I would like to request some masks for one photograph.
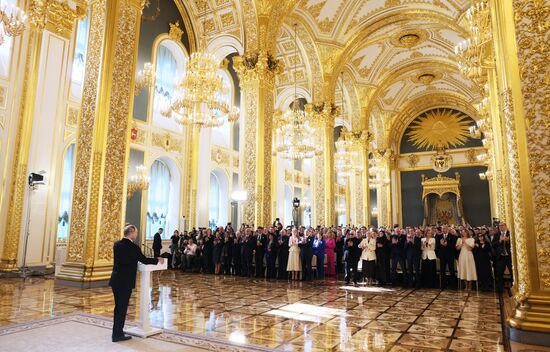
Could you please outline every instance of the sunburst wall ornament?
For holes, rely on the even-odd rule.
[[[463,145],[468,141],[470,133],[469,128],[471,121],[469,117],[461,112],[454,110],[441,108],[443,109],[434,109],[426,113],[415,121],[409,126],[410,130],[407,134],[408,140],[420,149],[429,149],[442,150],[451,147],[455,147]]]

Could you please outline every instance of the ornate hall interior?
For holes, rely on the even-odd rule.
[[[0,351],[153,351],[550,351],[550,92],[549,51],[550,0],[0,0],[0,335]],[[129,304],[126,327],[152,325],[157,335],[114,344],[110,336],[115,302],[109,282],[114,264],[113,246],[129,223],[137,227],[136,243],[146,256],[167,258],[168,270],[141,272]],[[300,281],[290,278],[293,236],[296,232]],[[448,232],[453,234],[452,259],[445,259]],[[418,259],[407,256],[417,236]],[[475,279],[465,278],[467,265],[473,265]],[[434,235],[434,258],[428,253]],[[59,336],[74,331],[65,343]],[[199,252],[188,250],[194,240]],[[430,283],[431,264],[435,285]]]

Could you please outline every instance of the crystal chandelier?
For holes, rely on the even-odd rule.
[[[491,29],[490,10],[487,4],[487,0],[478,0],[468,9],[465,16],[469,24],[470,37],[458,44],[455,48],[455,52],[458,63],[458,67],[462,75],[482,86],[487,82],[487,69],[492,67],[491,61],[492,59],[490,42],[492,38]]]
[[[283,158],[293,160],[299,160],[312,158],[322,152],[321,148],[314,141],[315,131],[311,124],[311,115],[300,108],[300,102],[297,96],[296,69],[296,60],[294,60],[294,101],[290,110],[282,114],[277,114],[276,119],[276,143],[275,152]],[[297,44],[296,23],[294,26],[294,57],[297,57]]]
[[[0,5],[0,45],[4,43],[6,36],[14,37],[22,34],[25,29],[25,25],[27,18],[25,12],[18,7],[11,5],[6,5],[3,1]]]
[[[224,85],[222,76],[217,72],[219,65],[215,56],[205,51],[200,51],[191,54],[183,79],[175,85],[175,97],[166,111],[162,112],[165,116],[174,118],[175,121],[183,125],[197,125],[201,127],[217,127],[223,125],[225,121],[234,122],[239,118],[239,109],[230,105],[224,98],[230,88]],[[203,47],[206,48],[206,40],[203,38]],[[206,28],[202,29],[206,34]]]
[[[336,151],[334,158],[334,163],[337,174],[341,177],[346,178],[351,176],[354,171],[353,160],[357,158],[357,153],[352,150],[353,146],[353,142],[347,138],[345,131],[335,143]]]
[[[372,164],[369,168],[369,189],[373,190],[383,186],[389,185],[390,179],[386,177],[383,177],[386,171],[385,167],[381,166],[376,166],[378,163],[378,159],[374,158],[376,159],[371,159]]]

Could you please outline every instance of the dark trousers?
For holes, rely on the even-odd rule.
[[[133,289],[122,288],[118,288],[112,287],[112,289],[115,301],[114,314],[114,318],[112,334],[112,338],[124,336],[123,328],[125,323],[129,300]]]
[[[350,280],[352,279],[355,284],[356,284],[360,276],[359,272],[358,271],[358,261],[347,261],[343,264],[345,264],[345,278],[346,284],[349,284]]]
[[[247,253],[243,255],[243,263],[242,272],[243,276],[247,276],[249,277],[253,275],[253,257],[252,253]]]
[[[317,273],[317,277],[320,278],[324,278],[324,261],[325,253],[316,253],[315,255],[317,259],[317,268],[316,266]]]
[[[422,283],[424,287],[429,288],[436,288],[437,286],[436,262],[436,260],[431,260],[427,259],[422,261]]]
[[[263,252],[259,252],[257,251],[255,255],[255,273],[256,277],[263,277],[265,276],[264,259],[264,254]]]
[[[496,262],[495,268],[496,272],[495,276],[496,276],[497,293],[502,293],[504,288],[504,272],[507,267],[511,275],[513,275],[511,257],[510,255],[507,256],[499,256]],[[513,278],[512,276],[512,280],[513,282]]]
[[[308,251],[308,252],[303,251],[302,256],[302,269],[303,275],[302,279],[305,280],[310,280],[312,277],[312,261],[313,253]]]
[[[450,284],[451,288],[455,287],[456,283],[455,266],[455,258],[440,257],[440,270],[441,284],[441,288],[443,289],[447,287],[447,282],[446,269],[448,268],[450,275]]]
[[[399,255],[396,255],[391,257],[391,272],[390,279],[393,285],[397,284],[397,265],[399,264],[400,267],[403,274],[403,279],[405,283],[407,274],[406,272],[405,261],[403,257]]]
[[[155,259],[156,258],[160,257],[160,254],[161,248],[155,249],[155,248],[153,249],[154,255]]]
[[[339,251],[337,251],[336,254],[336,272],[337,274],[342,272],[343,270],[343,252]]]
[[[241,267],[242,259],[240,255],[238,256],[233,256],[232,259],[233,274],[236,275],[241,275]]]
[[[408,271],[406,286],[412,287],[417,286],[415,287],[420,287],[421,282],[420,277],[420,258],[414,257],[408,257],[407,260],[407,273]]]
[[[276,258],[266,258],[267,264],[267,278],[269,279],[274,278],[272,279],[276,278]]]

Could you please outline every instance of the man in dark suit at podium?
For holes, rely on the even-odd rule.
[[[112,335],[112,341],[115,342],[128,340],[132,337],[124,335],[123,329],[125,322],[128,305],[132,291],[135,287],[137,267],[138,261],[144,264],[155,264],[159,263],[163,264],[164,258],[148,258],[144,256],[139,246],[134,243],[137,236],[137,228],[133,225],[127,224],[124,229],[124,238],[115,243],[113,248],[114,254],[114,263],[112,273],[109,284],[112,288],[115,300],[114,317],[114,321]]]

